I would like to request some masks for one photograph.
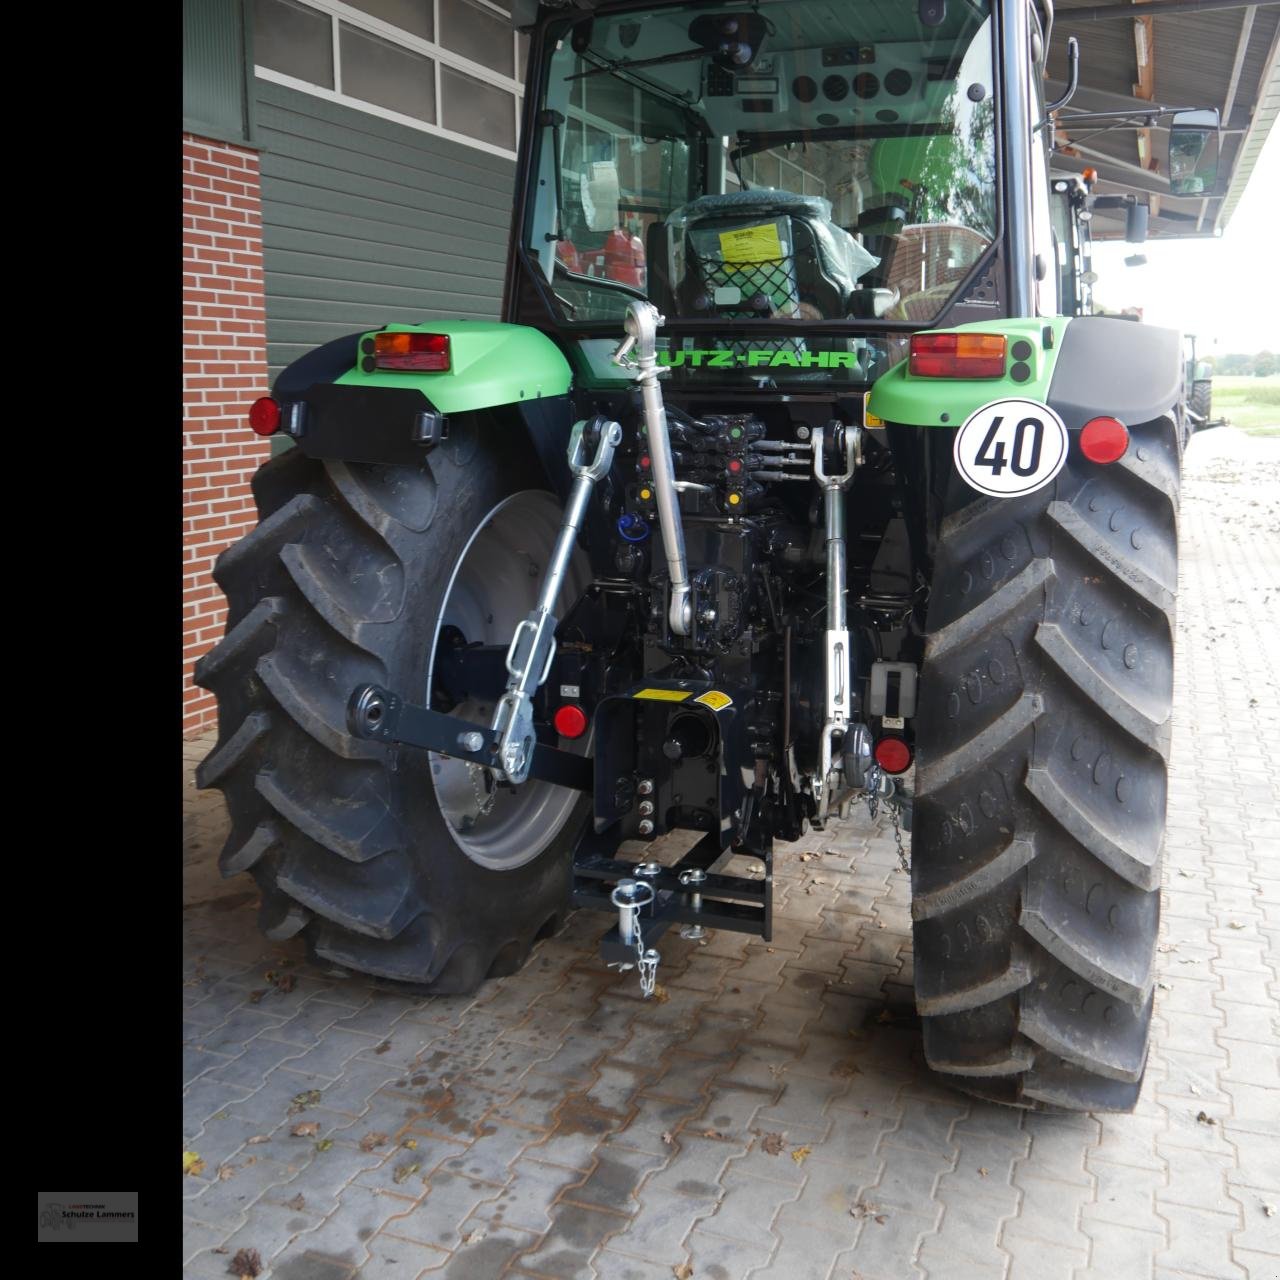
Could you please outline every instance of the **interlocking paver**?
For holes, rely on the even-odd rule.
[[[957,1095],[925,1072],[912,1004],[909,890],[888,831],[860,815],[777,851],[774,935],[770,942],[715,930],[699,945],[670,934],[662,942],[664,1002],[641,1002],[632,975],[603,970],[594,951],[604,918],[580,912],[514,976],[486,983],[472,996],[428,998],[311,966],[298,939],[273,944],[257,935],[252,885],[218,878],[214,862],[227,830],[219,797],[187,790],[184,856],[189,880],[183,957],[184,1146],[206,1159],[203,1176],[184,1178],[184,1278],[223,1280],[229,1260],[213,1248],[256,1247],[272,1265],[267,1280],[667,1280],[685,1263],[700,1280],[1105,1280],[1269,1280],[1280,1273],[1280,1184],[1280,879],[1273,868],[1280,843],[1280,664],[1272,615],[1280,593],[1280,453],[1240,466],[1220,458],[1238,436],[1228,431],[1198,436],[1188,456],[1167,852],[1155,1020],[1146,1084],[1135,1115],[1082,1118],[1021,1113]],[[314,1088],[322,1101],[290,1116],[292,1098]],[[321,1126],[309,1139],[289,1135],[300,1120]],[[377,1132],[388,1140],[366,1153],[359,1140]],[[207,742],[183,744],[189,768]]]

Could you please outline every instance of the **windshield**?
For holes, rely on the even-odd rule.
[[[883,318],[925,323],[936,317],[996,235],[996,171],[990,7],[986,0],[951,0],[940,26],[921,25],[917,0],[872,5],[790,0],[719,10],[680,5],[594,17],[565,28],[550,56],[537,130],[525,246],[550,285],[560,324],[621,322],[629,299],[646,296],[669,318],[806,322]],[[694,348],[773,348],[726,339],[693,341]],[[786,345],[801,366],[816,344],[795,337]],[[854,352],[853,342],[828,337],[825,346]]]

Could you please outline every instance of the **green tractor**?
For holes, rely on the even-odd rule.
[[[199,780],[224,791],[233,826],[220,867],[255,877],[268,937],[300,936],[317,962],[453,994],[512,971],[576,908],[606,912],[600,956],[654,990],[666,930],[726,929],[771,938],[774,848],[867,803],[909,830],[916,997],[927,1060],[943,1079],[978,1096],[1033,1109],[1131,1110],[1142,1086],[1152,1005],[1173,678],[1182,361],[1176,332],[1079,313],[1062,299],[1051,216],[1044,68],[1052,14],[1048,0],[674,2],[517,5],[530,50],[502,323],[442,319],[374,327],[325,344],[283,370],[250,424],[291,441],[253,479],[261,524],[217,563],[230,611],[226,635],[197,671],[219,700],[220,733]],[[633,852],[676,830],[689,850],[667,864]]]
[[[1197,360],[1196,335],[1186,333],[1184,349],[1185,362],[1184,383],[1186,398],[1184,409],[1190,425],[1190,432],[1223,425],[1222,417],[1214,419],[1212,415],[1212,391],[1213,365],[1210,360]]]

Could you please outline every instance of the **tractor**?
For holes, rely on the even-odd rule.
[[[603,911],[600,957],[654,992],[666,931],[732,930],[772,938],[774,849],[865,805],[890,817],[910,877],[916,1000],[927,1061],[943,1080],[976,1096],[1035,1110],[1130,1111],[1140,1095],[1152,1009],[1173,674],[1182,365],[1177,332],[1080,313],[1064,295],[1050,208],[1051,114],[1043,89],[1053,10],[1047,0],[737,0],[590,4],[517,4],[529,48],[501,322],[444,318],[376,326],[326,343],[283,369],[248,425],[285,443],[252,481],[261,522],[215,568],[230,607],[226,634],[196,672],[219,701],[219,736],[198,777],[224,793],[232,824],[220,869],[256,880],[267,937],[300,937],[316,962],[450,995],[514,971],[575,909]],[[1181,180],[1203,184],[1206,128],[1177,139]]]

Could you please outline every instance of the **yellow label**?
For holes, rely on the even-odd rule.
[[[634,693],[632,698],[675,702],[687,700],[691,695],[691,691],[651,688],[645,688]]]
[[[732,705],[732,699],[722,691],[710,690],[694,699],[695,702],[705,705],[714,711],[718,711]]]
[[[864,425],[869,428],[878,428],[885,426],[885,421],[877,416],[868,411],[864,411]]]
[[[770,223],[720,233],[719,240],[724,261],[731,263],[754,263],[779,260],[784,256],[776,223]]]

